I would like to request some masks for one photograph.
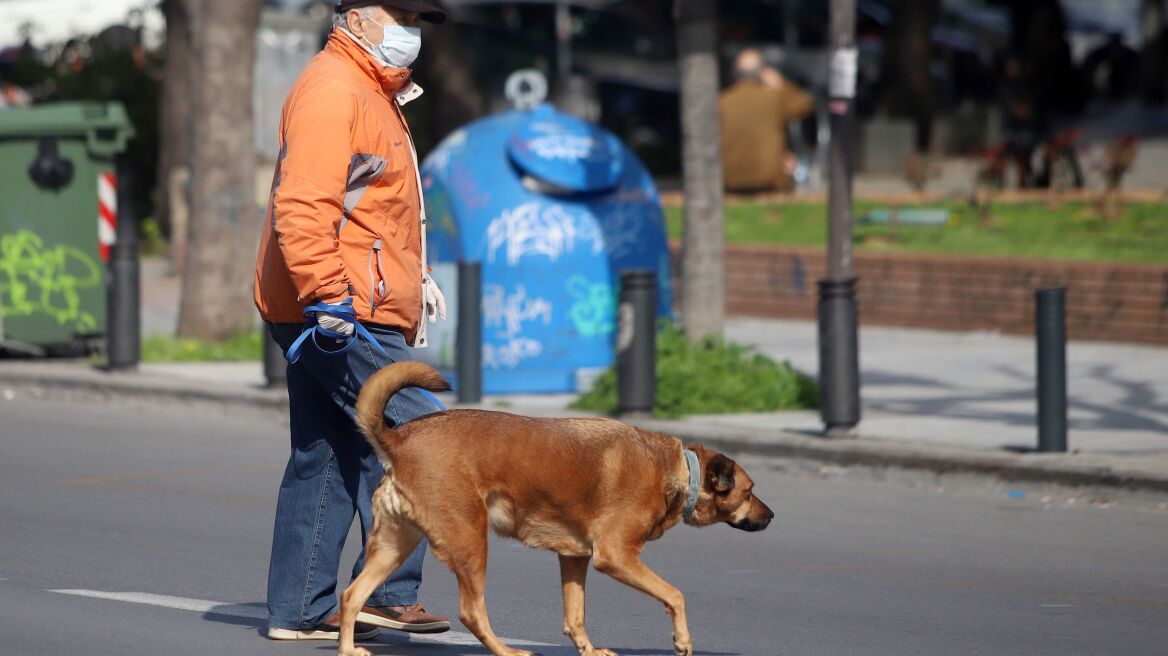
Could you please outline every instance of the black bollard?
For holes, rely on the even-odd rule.
[[[276,343],[266,326],[261,328],[263,345],[263,371],[267,387],[272,388],[287,385],[287,363],[282,348]]]
[[[456,339],[457,372],[458,382],[457,399],[460,404],[471,404],[480,402],[482,395],[482,298],[481,263],[461,261],[458,266],[458,319]]]
[[[621,273],[621,286],[618,310],[617,342],[616,346],[618,410],[621,415],[650,415],[655,403],[656,379],[655,355],[657,290],[657,273],[653,270],[626,270]]]
[[[858,355],[858,315],[855,286],[856,278],[841,280],[822,280],[818,281],[819,301],[818,305],[820,412],[825,428],[824,437],[845,437],[851,435],[860,418]]]
[[[1065,288],[1039,289],[1035,294],[1036,306],[1037,373],[1038,452],[1067,452],[1067,399],[1066,352]]]
[[[137,218],[133,200],[131,171],[126,156],[121,156],[116,159],[117,199],[117,216],[116,239],[110,253],[106,337],[108,370],[124,370],[136,368],[140,360],[141,347],[140,330],[140,270],[138,254]]]

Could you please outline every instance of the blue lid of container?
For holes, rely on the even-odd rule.
[[[542,105],[529,112],[528,119],[512,135],[508,144],[508,153],[512,162],[524,173],[540,181],[569,192],[599,192],[615,188],[621,181],[623,170],[623,149],[616,137],[598,127],[571,116],[560,113],[548,105]]]

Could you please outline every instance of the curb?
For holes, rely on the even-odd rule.
[[[1073,487],[1093,486],[1168,493],[1168,473],[1134,468],[1124,461],[1138,456],[1102,456],[1078,454],[1020,454],[864,438],[833,439],[811,438],[787,432],[773,432],[762,439],[756,434],[748,437],[743,430],[655,420],[631,421],[642,428],[673,434],[687,441],[699,442],[734,453],[812,460],[844,466],[889,467],[929,471],[941,474],[962,473],[991,476],[1010,481],[1053,483]]]
[[[234,386],[228,389],[216,389],[209,384],[199,385],[195,382],[157,376],[147,377],[138,372],[106,372],[91,368],[87,369],[79,376],[77,370],[32,372],[28,369],[13,371],[0,368],[0,388],[64,392],[106,399],[173,402],[177,401],[210,403],[235,408],[270,410],[286,410],[288,406],[287,392],[281,388]]]
[[[1070,486],[1092,486],[1168,493],[1168,473],[1131,466],[1140,457],[1081,454],[1022,454],[873,439],[822,439],[779,430],[763,431],[680,420],[634,419],[626,422],[648,430],[674,435],[688,442],[698,442],[732,453],[809,460],[845,466],[890,467],[944,473],[964,473],[989,476],[1011,481],[1052,483]],[[67,392],[107,399],[201,402],[242,409],[284,411],[289,407],[285,390],[236,385],[226,388],[162,376],[151,376],[136,372],[116,373],[102,372],[95,369],[23,367],[8,369],[0,366],[0,388]]]

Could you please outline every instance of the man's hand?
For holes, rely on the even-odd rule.
[[[355,331],[355,327],[353,323],[347,320],[319,312],[316,315],[318,325],[325,329],[348,337],[352,337]],[[340,306],[340,303],[330,303],[327,305],[333,305]]]
[[[430,323],[434,323],[440,318],[445,320],[447,315],[445,299],[443,294],[438,286],[430,276],[426,275],[423,280],[423,284],[426,301],[426,313]]]

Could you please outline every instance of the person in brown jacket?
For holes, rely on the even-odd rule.
[[[788,123],[804,118],[815,110],[812,98],[773,69],[764,67],[762,57],[758,50],[746,49],[741,52],[736,61],[736,83],[724,91],[719,100],[724,185],[727,190],[739,192],[790,191],[793,187],[794,157],[787,151],[785,130]]]
[[[333,29],[322,52],[309,63],[287,97],[280,124],[280,150],[257,260],[254,293],[256,306],[288,360],[291,453],[278,496],[268,580],[268,637],[275,640],[338,639],[337,575],[343,546],[356,514],[364,537],[372,530],[371,498],[382,479],[383,467],[354,422],[354,406],[362,385],[373,373],[392,362],[412,359],[410,347],[426,346],[425,323],[445,316],[445,301],[426,268],[426,216],[416,153],[401,106],[422,94],[408,70],[422,46],[418,21],[443,22],[445,12],[421,0],[340,0]],[[376,590],[358,616],[357,639],[375,638],[380,627],[423,633],[447,631],[450,620],[429,613],[416,602],[426,544],[424,540],[397,571]],[[397,425],[442,408],[436,399],[413,387],[392,397],[384,411],[388,425]],[[363,553],[353,568],[353,577],[363,568]]]

